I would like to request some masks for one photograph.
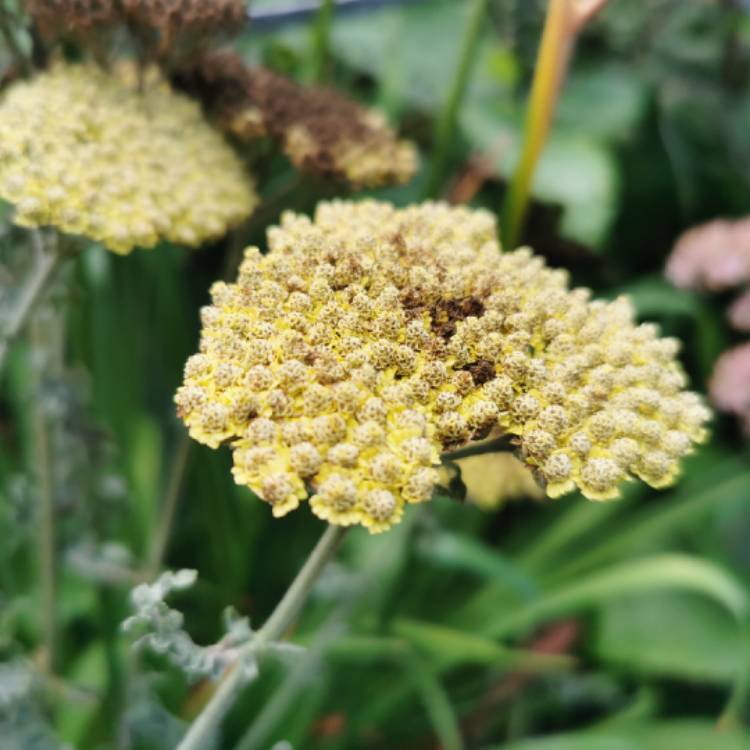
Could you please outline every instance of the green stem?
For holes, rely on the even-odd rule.
[[[41,606],[41,618],[44,637],[46,671],[53,673],[55,668],[57,645],[57,629],[56,606],[57,593],[56,570],[56,545],[54,500],[50,461],[51,453],[49,442],[49,424],[44,411],[43,398],[37,391],[34,395],[35,403],[32,420],[33,426],[34,460],[36,472],[36,486],[39,514],[38,541],[38,552],[39,574],[42,595]],[[34,320],[33,331],[34,348],[42,341],[41,326]],[[41,378],[37,378],[36,383],[38,392]]]
[[[472,444],[454,451],[444,452],[441,456],[442,461],[453,461],[472,456],[494,453],[512,451],[514,448],[512,441],[512,436],[504,435],[501,437],[476,444]]]
[[[744,659],[738,667],[738,675],[735,681],[727,702],[717,722],[718,730],[729,731],[742,728],[743,724],[742,714],[747,706],[750,695],[750,668],[746,665],[750,664],[750,626],[744,622],[740,627],[740,635],[745,655]]]
[[[57,376],[62,371],[64,355],[64,322],[58,312],[50,315],[46,305],[36,313],[31,321],[31,349],[33,380],[32,427],[33,457],[36,479],[36,491],[38,502],[39,520],[37,544],[39,577],[41,590],[41,606],[40,610],[42,629],[44,635],[46,672],[53,673],[56,665],[58,634],[57,609],[57,562],[56,521],[53,468],[54,452],[53,440],[59,426],[48,415],[43,379]],[[50,246],[40,260],[60,257],[58,236],[53,233],[50,237]],[[35,234],[37,254],[45,252],[40,235]],[[46,268],[52,267],[50,261],[39,264]],[[43,283],[38,287],[37,298],[44,287]],[[30,311],[32,304],[25,308]]]
[[[576,16],[573,0],[550,0],[533,80],[524,131],[522,152],[501,211],[501,236],[505,247],[515,247],[518,242],[527,210],[531,185],[538,161],[545,145],[554,114],[561,86],[565,75],[576,30]]]
[[[459,110],[463,101],[470,75],[476,55],[477,44],[488,5],[487,0],[474,0],[463,38],[459,59],[447,97],[435,125],[433,157],[425,189],[425,197],[436,197],[439,193],[443,181],[448,155],[451,149]]]
[[[188,458],[191,446],[191,441],[187,433],[183,433],[180,437],[173,460],[158,527],[153,537],[146,567],[146,579],[151,580],[159,571],[167,548],[186,471]]]
[[[56,249],[45,249],[41,233],[37,229],[30,234],[36,250],[36,263],[29,278],[17,298],[13,306],[3,318],[0,333],[0,372],[1,374],[10,345],[22,330],[62,260],[60,252]]]
[[[322,0],[313,29],[313,41],[312,78],[314,82],[321,83],[325,81],[328,67],[331,30],[334,13],[334,0]]]
[[[329,526],[267,621],[253,639],[241,649],[235,661],[228,669],[223,681],[178,746],[177,750],[200,750],[207,746],[208,739],[220,724],[234,701],[237,693],[246,683],[246,674],[242,667],[251,661],[267,643],[279,640],[297,616],[306,600],[315,581],[336,550],[346,529],[341,527]]]

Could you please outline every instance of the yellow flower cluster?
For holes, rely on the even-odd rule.
[[[190,358],[175,402],[194,439],[213,447],[228,441],[233,449],[235,481],[250,487],[282,516],[309,495],[313,512],[336,525],[360,524],[381,532],[400,519],[404,505],[430,499],[441,453],[498,430],[516,436],[519,456],[542,480],[553,497],[578,487],[591,499],[614,498],[622,481],[636,475],[657,488],[674,480],[680,459],[702,438],[708,413],[697,395],[683,390],[686,380],[675,358],[677,342],[660,338],[654,325],[635,325],[629,301],[591,302],[587,289],[568,290],[566,272],[550,269],[527,249],[501,254],[491,214],[434,202],[399,210],[384,202],[320,203],[314,219],[288,213],[268,232],[269,254],[249,247],[235,284],[217,283],[211,289],[213,304],[203,309],[200,352]]]
[[[29,81],[13,85],[0,101],[0,196],[16,206],[15,222],[25,226],[52,225],[67,233],[84,235],[101,242],[116,253],[127,253],[137,246],[150,247],[164,239],[191,246],[222,235],[228,227],[248,217],[257,199],[238,156],[203,119],[199,105],[169,90],[163,82],[149,78],[142,92],[92,65],[59,65]]]

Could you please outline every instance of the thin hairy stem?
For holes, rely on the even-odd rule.
[[[33,230],[30,235],[32,240],[35,258],[35,264],[29,277],[10,309],[4,316],[4,320],[0,321],[0,374],[3,368],[6,357],[11,344],[21,331],[60,264],[62,259],[57,247],[45,248],[43,238],[39,230]]]
[[[326,530],[270,617],[253,639],[240,650],[236,660],[228,669],[220,685],[208,703],[192,725],[176,750],[200,750],[207,746],[209,739],[216,730],[233,703],[239,690],[247,683],[247,673],[243,667],[262,651],[265,645],[282,637],[299,613],[306,600],[315,581],[336,550],[346,529],[331,525]]]
[[[445,172],[445,168],[452,145],[459,110],[463,101],[473,64],[476,57],[477,44],[488,5],[487,0],[474,0],[474,2],[464,34],[459,59],[447,97],[435,125],[434,138],[434,153],[425,190],[426,197],[434,197],[439,194]]]

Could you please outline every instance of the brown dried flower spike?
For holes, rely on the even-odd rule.
[[[266,69],[247,67],[241,58],[234,54],[216,53],[205,57],[198,67],[184,75],[185,83],[203,98],[224,129],[245,140],[268,134],[280,143],[284,151],[296,167],[329,177],[344,180],[355,186],[374,186],[406,182],[415,173],[416,153],[412,143],[398,139],[379,113],[366,109],[332,90],[319,87],[304,88],[285,77]]]

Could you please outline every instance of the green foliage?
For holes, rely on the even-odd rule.
[[[732,422],[718,415],[710,443],[687,463],[680,484],[662,493],[632,486],[621,501],[596,505],[576,496],[555,501],[506,503],[491,515],[447,496],[410,510],[405,522],[381,537],[351,530],[290,638],[308,649],[302,658],[270,664],[231,710],[216,747],[269,748],[282,739],[307,750],[426,747],[537,750],[742,750],[750,746],[747,729],[749,670],[750,527],[748,449]],[[148,553],[162,515],[172,462],[183,436],[171,400],[186,358],[196,347],[200,308],[231,254],[233,237],[192,253],[169,245],[118,259],[95,245],[84,249],[64,286],[69,331],[63,391],[74,380],[81,395],[65,413],[69,449],[57,455],[59,674],[45,677],[36,550],[37,521],[31,436],[33,350],[19,343],[0,379],[0,660],[24,669],[0,674],[0,746],[55,747],[53,736],[75,748],[115,747],[122,726],[131,727],[134,750],[169,749],[212,691],[207,682],[191,686],[180,671],[152,654],[134,659],[119,624],[129,613],[128,592],[148,571]],[[746,75],[750,21],[738,4],[680,0],[615,0],[581,37],[533,188],[534,205],[525,239],[604,298],[630,293],[640,314],[683,340],[683,359],[696,389],[704,391],[717,356],[732,339],[720,300],[675,290],[660,275],[675,236],[698,220],[746,212],[750,202],[750,83]],[[304,509],[279,521],[247,490],[233,485],[227,452],[192,447],[164,562],[166,567],[198,569],[198,583],[179,599],[187,630],[199,645],[215,643],[223,634],[220,612],[230,606],[259,627],[281,596],[323,529]],[[469,2],[426,0],[333,18],[322,74],[357,99],[383,108],[418,143],[426,167],[434,156],[432,134],[457,63]],[[446,196],[474,158],[484,155],[491,172],[478,185],[471,203],[498,211],[515,160],[544,3],[494,0],[481,33],[474,67],[446,158]],[[313,55],[313,19],[272,29],[250,29],[236,43],[243,53],[306,80]],[[264,227],[284,209],[306,210],[334,188],[305,182],[265,209],[239,239],[262,243]],[[5,269],[24,268],[23,236],[3,224],[0,246]],[[289,184],[289,168],[281,161],[259,165],[266,197]],[[411,186],[375,193],[403,204],[421,198],[425,168]],[[25,673],[36,675],[23,694],[23,712],[14,689]],[[113,542],[129,553],[120,561],[104,553]],[[13,744],[17,736],[39,744]]]

